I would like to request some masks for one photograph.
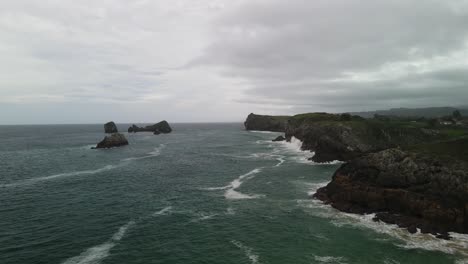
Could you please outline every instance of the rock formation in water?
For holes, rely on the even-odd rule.
[[[248,117],[244,123],[246,130],[270,131],[279,132],[285,132],[287,124],[287,120],[289,119],[289,116],[277,116],[257,115],[252,113],[248,115]]]
[[[97,149],[104,148],[109,148],[118,147],[126,145],[128,145],[128,142],[124,135],[120,133],[114,133],[106,137],[105,135],[105,138],[100,142],[99,142],[95,148]]]
[[[104,125],[105,133],[110,134],[114,133],[118,133],[118,130],[116,124],[112,121],[109,122],[105,124]]]
[[[341,211],[360,214],[367,213],[377,213],[374,220],[398,225],[414,233],[418,227],[424,233],[432,233],[442,238],[448,238],[448,232],[468,233],[468,166],[466,162],[450,158],[446,160],[428,155],[395,149],[389,149],[355,159],[341,166],[335,173],[330,183],[317,191],[314,197],[330,204]]]
[[[112,121],[105,124],[104,125],[104,129],[106,134],[112,134],[105,137],[102,141],[98,143],[96,147],[93,147],[93,149],[110,148],[123,146],[129,144],[127,140],[123,134],[119,133],[118,132],[117,128],[114,122],[112,122]]]
[[[132,126],[128,128],[128,132],[130,133],[143,132],[153,132],[153,134],[157,135],[162,133],[164,134],[171,133],[172,131],[172,129],[167,121],[163,120],[165,121],[162,121],[153,125],[148,126],[144,127],[139,127],[133,124]]]
[[[275,142],[279,142],[284,141],[287,139],[283,136],[279,136],[277,137],[271,141]]]

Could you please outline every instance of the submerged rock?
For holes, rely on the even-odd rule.
[[[93,149],[109,148],[118,147],[126,145],[128,145],[128,142],[124,135],[119,133],[114,133],[110,135],[105,137],[102,141],[98,143],[96,147]]]
[[[279,136],[274,139],[271,141],[276,142],[284,141],[287,139],[283,136]]]
[[[172,131],[172,129],[167,121],[164,120],[160,122],[153,125],[148,126],[144,127],[139,127],[133,124],[132,126],[128,128],[128,132],[130,133],[143,132],[153,132],[153,134],[157,135],[162,133],[164,134],[171,133]]]
[[[105,124],[104,125],[105,133],[111,134],[114,133],[118,133],[118,130],[116,124],[112,121],[109,122]]]

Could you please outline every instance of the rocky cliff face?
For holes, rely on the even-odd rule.
[[[246,130],[270,131],[277,132],[285,132],[287,124],[288,116],[275,116],[261,115],[257,115],[252,113],[248,115],[248,116],[244,124]]]
[[[422,232],[429,232],[447,238],[447,232],[452,231],[464,233],[468,233],[468,165],[464,162],[454,160],[448,163],[436,158],[395,149],[389,149],[355,159],[341,166],[335,173],[331,182],[325,187],[318,190],[313,196],[323,201],[342,211],[354,213],[371,213],[378,212],[375,219],[405,227],[411,232],[416,232],[416,228],[420,228]]]
[[[327,162],[335,160],[346,161],[370,153],[394,147],[409,145],[432,140],[437,137],[437,134],[430,134],[419,128],[396,127],[392,127],[380,122],[364,120],[356,121],[330,121],[304,122],[297,124],[290,121],[286,130],[286,138],[295,137],[303,141],[302,149],[316,152],[312,160],[316,162]]]
[[[165,121],[162,121],[153,125],[148,126],[144,127],[139,127],[135,125],[133,125],[127,129],[129,133],[134,132],[132,133],[141,132],[152,132],[157,135],[162,133],[164,134],[171,133],[172,131],[172,129],[167,121],[163,120]]]

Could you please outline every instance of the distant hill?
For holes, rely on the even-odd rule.
[[[423,117],[432,118],[445,116],[450,115],[456,110],[460,110],[461,114],[464,116],[468,116],[468,105],[467,106],[457,108],[453,107],[439,107],[417,108],[394,108],[387,110],[380,110],[364,112],[352,112],[351,114],[360,116],[366,118],[370,118],[374,116],[374,114],[391,116],[406,117]]]

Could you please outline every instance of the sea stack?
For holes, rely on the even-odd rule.
[[[117,127],[113,121],[111,121],[105,124],[104,125],[105,133],[107,134],[118,133],[118,131]]]
[[[97,145],[94,149],[118,147],[128,145],[128,141],[127,140],[123,134],[119,133],[117,127],[113,121],[104,124],[104,129],[106,134],[112,134],[108,136],[107,136],[100,142]]]
[[[148,126],[144,127],[139,127],[133,124],[132,126],[128,128],[128,132],[130,133],[143,132],[154,132],[152,133],[156,135],[163,134],[167,134],[172,132],[172,129],[167,121],[164,120],[160,122],[153,125]]]

